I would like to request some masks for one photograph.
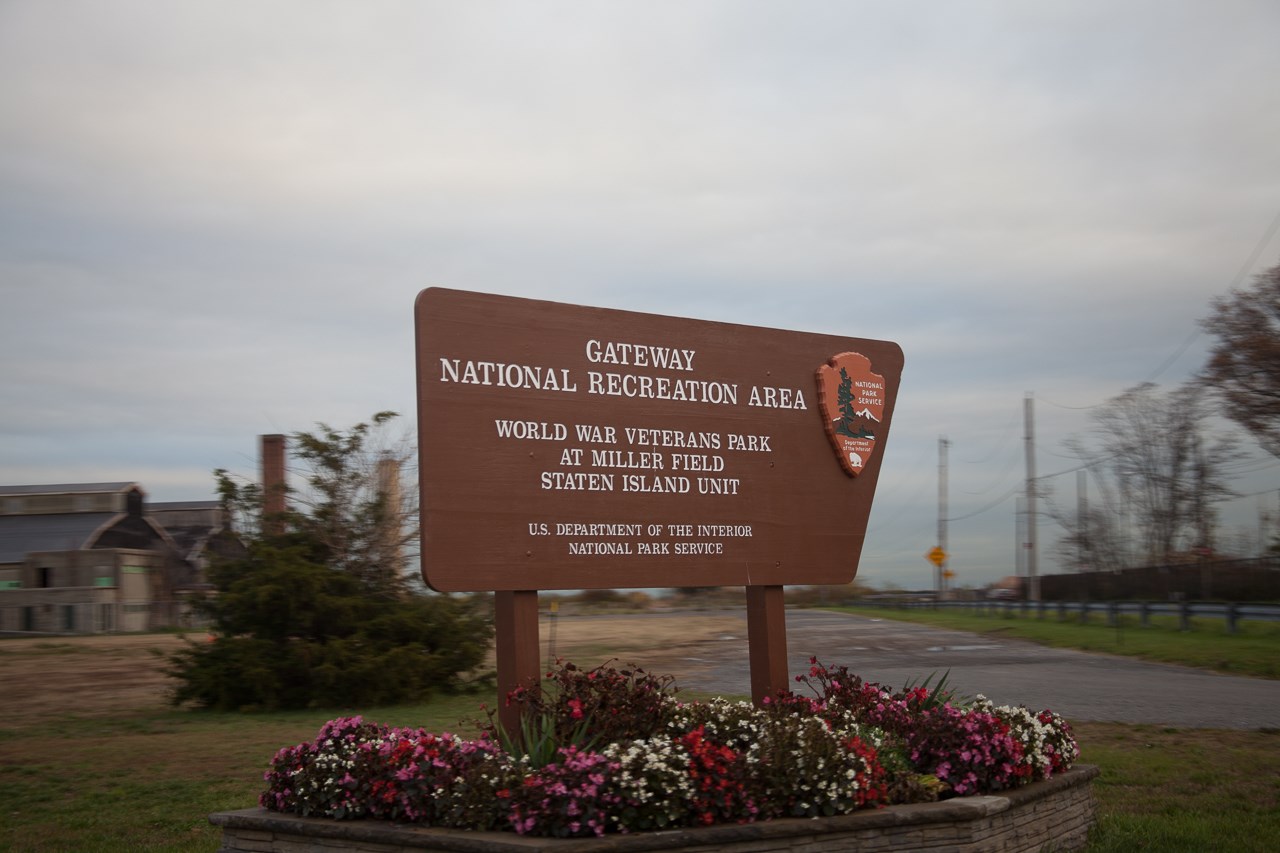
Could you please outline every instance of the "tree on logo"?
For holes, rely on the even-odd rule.
[[[854,434],[850,427],[855,417],[853,405],[854,399],[851,380],[846,369],[842,367],[840,371],[841,380],[837,392],[837,406],[841,414],[840,420],[835,429],[837,433],[854,437]]]
[[[842,367],[840,371],[841,381],[837,391],[837,405],[841,415],[838,425],[833,429],[836,433],[855,438],[874,438],[874,435],[861,425],[855,432],[852,427],[856,420],[856,414],[854,410],[855,397],[852,388],[852,383],[846,369]]]

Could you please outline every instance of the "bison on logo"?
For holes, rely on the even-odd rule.
[[[817,370],[816,376],[819,400],[825,429],[843,469],[854,478],[864,470],[876,443],[875,430],[883,419],[885,404],[885,382],[883,376],[872,373],[870,360],[859,353],[845,352],[834,356]]]

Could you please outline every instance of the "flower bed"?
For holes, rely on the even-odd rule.
[[[223,829],[221,853],[286,853],[359,850],[363,853],[420,853],[424,851],[451,851],[455,853],[642,853],[656,851],[695,853],[796,853],[819,850],[829,853],[887,853],[904,850],[955,853],[1039,853],[1047,848],[1061,853],[1083,849],[1094,817],[1094,803],[1088,783],[1098,774],[1094,766],[1078,765],[1049,779],[995,795],[961,797],[939,802],[859,810],[853,814],[813,819],[796,818],[585,838],[538,838],[505,832],[477,832],[384,821],[339,821],[251,809],[212,815],[210,820]]]
[[[273,760],[259,804],[269,811],[342,820],[366,818],[425,826],[563,838],[766,822],[777,819],[833,817],[889,805],[990,799],[982,796],[1050,779],[1068,770],[1079,753],[1067,723],[1051,712],[996,706],[981,697],[963,704],[940,685],[892,691],[813,660],[809,672],[796,680],[812,689],[813,698],[787,693],[760,707],[742,701],[679,702],[670,681],[638,670],[605,666],[586,672],[566,663],[549,672],[547,686],[510,697],[523,705],[526,727],[517,737],[501,732],[491,720],[478,739],[384,726],[355,717],[330,721],[313,741],[282,749]]]

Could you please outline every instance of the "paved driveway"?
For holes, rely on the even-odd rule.
[[[854,674],[895,688],[949,670],[948,682],[963,695],[982,693],[999,704],[1024,704],[1035,710],[1050,708],[1071,720],[1161,724],[1179,727],[1246,729],[1280,728],[1280,681],[1220,675],[1196,669],[1040,646],[1027,642],[934,628],[860,615],[794,609],[787,612],[789,668],[792,675],[807,671],[810,654],[829,664],[846,664]],[[743,615],[741,635],[724,635],[717,645],[698,650],[699,658],[687,660],[692,669],[679,683],[693,689],[750,694],[750,679],[745,654],[746,621]]]

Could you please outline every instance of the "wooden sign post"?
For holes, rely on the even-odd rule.
[[[539,673],[537,590],[718,586],[746,586],[753,697],[758,701],[787,687],[784,584],[848,584],[856,573],[902,369],[901,348],[890,342],[760,328],[433,288],[419,294],[416,311],[423,576],[439,591],[495,591],[499,690],[536,683]]]

